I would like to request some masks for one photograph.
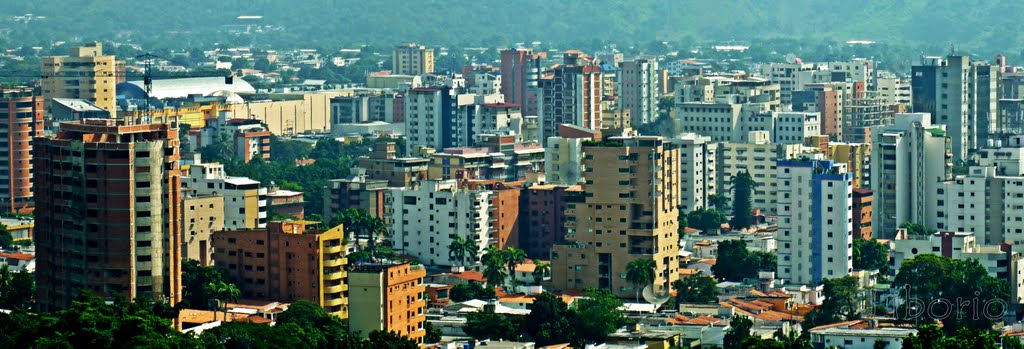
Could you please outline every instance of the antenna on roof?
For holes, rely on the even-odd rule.
[[[152,60],[155,56],[147,52],[145,54],[136,56],[137,60],[139,57],[144,59],[143,63],[145,69],[143,83],[144,81],[145,99],[145,110],[144,114],[145,116],[141,121],[144,123],[149,123],[152,119],[152,111],[150,105],[150,100],[152,92],[152,75],[151,68]]]

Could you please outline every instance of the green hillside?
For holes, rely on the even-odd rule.
[[[409,0],[228,0],[224,1],[194,0],[158,1],[146,0],[37,0],[0,2],[0,14],[31,13],[48,17],[28,26],[0,21],[0,26],[14,29],[6,41],[42,41],[61,36],[88,40],[100,38],[131,38],[137,41],[156,40],[178,43],[242,40],[254,40],[278,43],[296,40],[315,45],[335,45],[413,40],[437,44],[488,44],[539,41],[563,43],[592,41],[619,42],[675,41],[690,38],[744,41],[769,37],[845,40],[861,39],[891,42],[912,42],[975,48],[1009,48],[1015,51],[1024,45],[1024,37],[1012,34],[1024,30],[1019,14],[1024,13],[1024,2],[1013,0],[848,0],[772,0],[639,0],[623,1],[601,0],[479,0],[473,1]],[[232,38],[225,35],[221,24],[232,23],[237,15],[264,15],[264,23],[283,29],[252,37]]]

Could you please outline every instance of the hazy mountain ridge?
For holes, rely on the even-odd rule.
[[[823,38],[841,41],[856,39],[897,42],[921,42],[968,47],[992,47],[1021,48],[1024,38],[1010,34],[1024,30],[1024,23],[1014,16],[1024,12],[1024,3],[1011,0],[984,1],[978,0],[885,0],[871,1],[783,0],[769,1],[739,0],[724,2],[709,0],[658,1],[654,0],[613,1],[535,0],[507,1],[500,0],[458,1],[427,0],[419,1],[395,0],[358,1],[354,0],[315,0],[290,2],[263,0],[241,1],[186,0],[167,2],[112,0],[37,0],[0,3],[0,13],[13,15],[26,13],[47,16],[46,20],[23,27],[16,25],[10,41],[46,39],[38,36],[61,34],[89,39],[108,38],[130,34],[140,38],[157,37],[178,40],[208,39],[223,31],[220,25],[231,22],[237,15],[263,15],[265,23],[286,28],[285,32],[272,34],[274,40],[306,40],[324,44],[378,43],[413,40],[439,44],[473,44],[536,41],[572,42],[596,39],[617,42],[675,41],[688,37],[721,40],[749,40],[764,37]],[[191,36],[169,33],[187,31]]]

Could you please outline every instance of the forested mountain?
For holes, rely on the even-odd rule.
[[[262,41],[272,44],[299,42],[309,45],[345,45],[413,40],[439,45],[489,45],[536,41],[567,43],[594,41],[636,43],[654,40],[686,41],[690,38],[745,41],[774,37],[844,41],[852,39],[932,44],[980,49],[1004,48],[1015,52],[1024,46],[1024,36],[1014,34],[1024,30],[1024,2],[1013,0],[865,0],[847,1],[825,0],[483,0],[460,1],[444,0],[183,0],[166,1],[144,0],[14,0],[0,2],[0,28],[14,29],[1,37],[10,43],[26,42],[39,43],[57,38],[89,40],[100,38],[131,38],[136,41],[157,40],[179,46],[190,42]],[[267,33],[233,39],[226,36],[223,25],[234,23],[239,15],[263,16],[263,24],[281,28]],[[27,24],[13,22],[9,17],[26,13],[47,18]]]

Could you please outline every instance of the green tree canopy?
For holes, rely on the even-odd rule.
[[[903,290],[899,293],[905,298],[897,313],[900,318],[909,321],[941,320],[945,331],[950,334],[961,328],[980,330],[991,328],[992,324],[1001,320],[1008,304],[1012,304],[1006,281],[990,276],[985,268],[976,259],[964,260],[954,260],[931,254],[920,254],[914,258],[903,262],[899,269],[893,287]],[[946,307],[950,303],[957,305]]]
[[[880,274],[888,274],[890,270],[889,261],[889,250],[888,246],[873,240],[854,239],[853,248],[853,265],[855,269],[864,270],[878,270]]]
[[[756,278],[759,271],[775,271],[777,267],[777,257],[774,253],[758,251],[749,251],[746,247],[746,241],[737,239],[738,240],[727,240],[718,242],[718,252],[715,265],[713,265],[711,269],[716,279],[721,280],[740,282],[747,278]]]
[[[449,299],[454,302],[461,302],[474,299],[487,300],[496,299],[496,293],[493,287],[488,287],[476,282],[466,282],[468,283],[457,284],[453,286],[449,293]]]
[[[824,286],[823,295],[826,298],[820,306],[816,307],[805,317],[804,328],[811,328],[822,325],[855,319],[859,318],[862,300],[859,291],[859,286],[858,281],[855,277],[849,276],[845,276],[840,278],[826,279],[823,282]]]
[[[691,212],[686,217],[686,222],[689,227],[700,230],[707,233],[717,233],[721,228],[721,224],[722,224],[728,221],[728,217],[723,212],[713,208],[700,208]]]
[[[636,293],[636,299],[639,301],[640,290],[644,288],[645,286],[653,283],[656,278],[656,263],[653,259],[645,258],[641,258],[629,262],[626,267],[626,280],[632,284]]]
[[[684,303],[710,303],[717,302],[720,293],[717,286],[717,282],[711,277],[699,274],[694,274],[673,282],[672,287],[677,292],[675,297],[677,306]]]
[[[747,171],[743,171],[732,177],[733,217],[730,221],[730,225],[732,229],[739,230],[747,228],[754,225],[753,209],[751,199],[756,183]]]

